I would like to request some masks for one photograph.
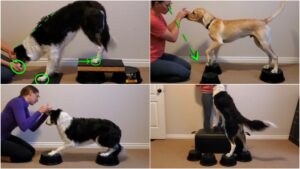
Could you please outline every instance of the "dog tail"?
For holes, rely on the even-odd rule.
[[[269,127],[272,127],[277,128],[277,126],[273,123],[269,121],[254,120],[250,120],[245,118],[243,118],[243,124],[247,125],[245,126],[247,127],[251,130],[254,131],[252,130],[257,131],[261,131]]]
[[[269,17],[264,19],[263,21],[267,24],[271,22],[275,17],[281,13],[285,6],[285,2],[283,0],[280,4],[280,5],[276,11],[277,12],[273,13],[273,15]]]

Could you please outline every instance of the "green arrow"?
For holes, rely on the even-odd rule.
[[[180,23],[176,18],[175,22],[178,28],[180,28]]]
[[[171,15],[173,14],[173,12],[171,6],[168,6],[168,10]]]
[[[77,62],[81,63],[85,63],[89,64],[91,62],[90,59],[86,59],[84,60],[80,60]]]
[[[191,53],[190,55],[192,59],[193,59],[197,61],[199,60],[199,54],[197,50],[195,51],[190,47],[189,49]]]
[[[182,36],[186,43],[187,41],[188,43],[188,40],[185,34],[182,34]]]

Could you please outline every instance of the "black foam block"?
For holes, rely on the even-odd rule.
[[[63,73],[54,73],[53,75],[49,76],[49,83],[47,83],[47,79],[45,82],[39,82],[36,78],[36,80],[34,79],[32,83],[32,84],[59,84],[63,76]],[[36,75],[41,74],[43,73],[39,73]],[[36,82],[37,80],[37,83]]]
[[[200,83],[203,84],[219,84],[221,83],[218,77],[218,74],[217,74],[213,72],[204,72],[201,79]]]
[[[104,83],[106,81],[105,74],[102,72],[85,72],[79,71],[76,78],[77,82],[84,84],[95,84]]]
[[[195,138],[195,148],[199,151],[203,153],[226,153],[230,151],[230,145],[228,140],[224,133],[225,132],[220,131],[210,130],[201,129],[196,133]]]
[[[211,65],[207,65],[205,68],[204,72],[209,73],[207,72],[212,72],[218,74],[218,75],[222,74],[222,71],[219,65],[220,64],[214,63]]]
[[[139,69],[134,67],[126,66],[125,67],[125,72],[117,72],[113,73],[112,80],[113,82],[117,83],[121,83],[121,84],[125,83],[130,84],[134,84],[141,83],[142,81],[142,80]]]

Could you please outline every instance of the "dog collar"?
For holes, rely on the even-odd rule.
[[[214,19],[211,19],[209,23],[206,25],[206,29],[209,29],[209,27],[211,24],[216,18],[212,18]]]

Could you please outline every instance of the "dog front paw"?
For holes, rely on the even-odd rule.
[[[265,65],[264,64],[263,69],[269,69],[270,67],[270,65]]]
[[[41,82],[45,82],[47,80],[47,76],[42,76],[38,78],[38,81]]]
[[[92,58],[92,63],[95,64],[100,63],[100,59],[98,58],[94,58],[93,60]]]
[[[278,69],[274,69],[276,68],[272,69],[271,73],[276,74],[278,73]]]
[[[52,156],[56,154],[56,151],[52,151],[47,154],[50,156]]]

